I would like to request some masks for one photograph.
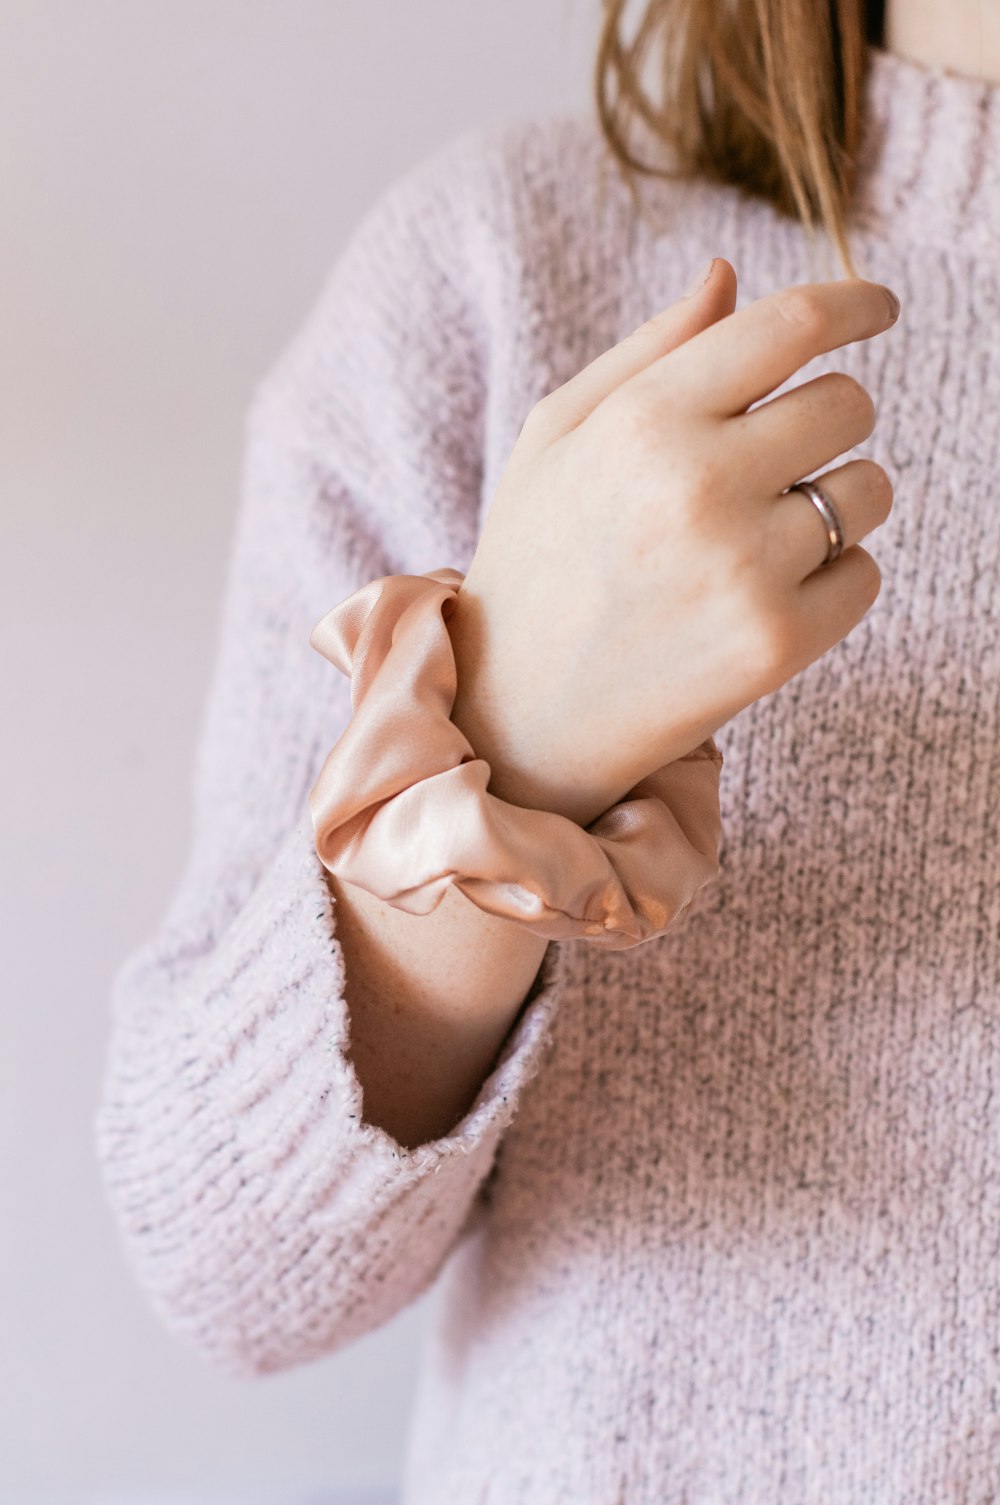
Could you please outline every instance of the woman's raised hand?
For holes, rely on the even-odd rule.
[[[735,312],[736,276],[730,263],[717,257],[702,288],[667,308],[535,405],[527,417],[493,500],[450,622],[459,673],[455,713],[476,748],[474,726],[488,723],[492,749],[512,771],[550,763],[553,775],[577,783],[581,811],[591,809],[586,790],[626,789],[650,771],[690,751],[748,704],[773,691],[844,638],[872,606],[880,589],[880,569],[859,541],[887,519],[893,498],[885,469],[870,460],[851,460],[814,477],[835,503],[844,525],[844,553],[823,569],[828,534],[808,498],[784,490],[867,438],[874,431],[875,407],[865,388],[844,372],[828,372],[748,411],[816,355],[887,330],[899,312],[885,286],[859,278],[789,286]]]

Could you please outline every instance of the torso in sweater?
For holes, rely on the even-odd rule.
[[[884,580],[876,605],[839,646],[723,728],[721,874],[663,940],[620,952],[550,944],[541,983],[473,1114],[446,1140],[412,1157],[347,1118],[360,1104],[345,1061],[320,1057],[345,1030],[322,958],[339,953],[301,819],[286,836],[284,806],[268,806],[284,843],[202,981],[183,996],[188,1043],[222,989],[231,1023],[231,1062],[284,1053],[301,1094],[284,1100],[247,1066],[227,1065],[236,1086],[211,1090],[213,1123],[250,1108],[233,1132],[271,1210],[260,1224],[162,1195],[149,1154],[130,1234],[148,1284],[178,1328],[260,1371],[318,1356],[389,1316],[443,1268],[437,1324],[426,1355],[407,1463],[404,1505],[979,1505],[1000,1496],[1000,865],[1000,537],[995,479],[1000,447],[1000,90],[875,53],[872,122],[854,242],[864,274],[897,290],[903,310],[894,329],[811,362],[788,385],[836,368],[856,376],[877,403],[874,435],[850,453],[883,463],[896,487],[892,516],[868,541]],[[431,173],[427,209],[462,223],[470,303],[455,338],[478,355],[436,441],[443,500],[429,514],[372,484],[370,509],[347,531],[324,520],[295,624],[307,628],[377,562],[411,570],[467,565],[482,518],[527,411],[535,400],[674,298],[709,255],[725,255],[738,273],[739,307],[784,285],[841,275],[813,255],[801,227],[736,189],[683,182],[649,189],[658,224],[635,219],[626,190],[595,171],[605,154],[593,122],[564,116],[490,135],[475,206]],[[150,1247],[150,1202],[159,1227],[187,1227],[214,1272],[186,1285],[169,1238]],[[372,403],[386,403],[379,381],[419,382],[434,353],[406,347],[394,369],[369,351]],[[269,1135],[320,1082],[293,1141],[309,1172],[291,1174]],[[124,1133],[104,1139],[109,1179],[136,1177],[137,1109]],[[314,959],[296,995],[272,1005],[281,959]],[[237,753],[220,714],[203,758],[209,772]],[[315,728],[287,788],[301,793],[325,748]],[[206,1132],[175,1092],[166,1108],[196,1152]],[[296,670],[299,703],[329,690],[329,664]],[[278,409],[307,361],[294,349],[269,388]],[[351,454],[361,422],[345,426],[343,475],[371,475]],[[126,1093],[112,1073],[105,1121],[120,1127]],[[141,1015],[139,971],[121,984],[125,1014]],[[305,1008],[330,1010],[332,1036],[310,1033]],[[337,321],[309,337],[336,363]],[[365,529],[386,541],[383,555],[363,552]],[[177,912],[202,903],[193,877]],[[311,899],[310,927],[288,913]],[[272,1254],[267,1292],[254,1282]]]
[[[970,142],[946,138],[987,91],[994,108],[989,145],[1000,150],[999,92],[967,83],[940,99],[929,76],[882,54],[878,99],[921,109],[885,111],[894,134],[913,133],[865,191],[888,209],[905,192],[910,213],[858,238],[868,276],[891,284],[903,301],[898,327],[809,364],[788,386],[834,368],[850,372],[872,393],[879,415],[871,440],[852,451],[883,463],[896,487],[892,517],[867,543],[883,570],[879,601],[844,643],[722,729],[722,874],[664,943],[612,955],[571,944],[552,1052],[505,1136],[485,1215],[448,1270],[447,1307],[463,1315],[460,1330],[446,1323],[427,1367],[424,1416],[434,1460],[412,1500],[600,1501],[610,1505],[828,1505],[1000,1499],[1000,1096],[1000,765],[1000,533],[994,484],[1000,465],[1000,194]],[[683,185],[663,195],[674,220],[657,235],[581,212],[575,177],[588,169],[592,128],[565,126],[557,147],[556,212],[538,195],[541,246],[526,238],[510,337],[494,377],[497,406],[484,494],[490,496],[539,371],[561,380],[663,305],[707,255],[724,254],[739,276],[739,307],[785,284],[822,278],[801,231],[735,191]],[[992,242],[962,234],[960,195]],[[921,124],[940,135],[928,157]]]

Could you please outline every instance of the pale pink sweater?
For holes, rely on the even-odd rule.
[[[537,399],[672,300],[711,254],[732,260],[742,305],[787,284],[842,274],[811,255],[802,229],[739,190],[697,183],[652,186],[659,223],[636,219],[589,116],[549,117],[471,132],[451,142],[379,198],[340,257],[308,318],[261,383],[250,408],[239,519],[196,769],[190,859],[159,927],[120,967],[97,1139],[104,1175],[136,1275],[164,1322],[226,1370],[261,1375],[330,1354],[388,1319],[437,1278],[446,1283],[413,1417],[404,1505],[979,1505],[1000,1498],[1000,867],[1000,89],[875,52],[857,247],[864,274],[891,284],[903,299],[896,328],[812,362],[789,385],[835,368],[857,375],[879,409],[873,437],[853,452],[884,463],[897,489],[892,517],[869,541],[884,576],[876,606],[836,649],[722,729],[722,870],[672,934],[622,953],[550,942],[537,985],[472,1108],[446,1137],[409,1152],[367,1122],[352,1065],[337,921],[313,844],[306,794],[349,713],[348,683],[307,641],[315,621],[361,584],[381,574],[469,566],[482,518],[525,416]]]

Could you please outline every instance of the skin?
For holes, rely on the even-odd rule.
[[[866,390],[843,373],[831,372],[746,412],[816,354],[861,339],[886,337],[893,319],[883,287],[855,278],[781,289],[736,313],[737,270],[718,255],[700,292],[661,311],[542,402],[529,416],[491,507],[450,623],[459,687],[451,718],[492,767],[490,790],[504,800],[554,811],[586,826],[650,770],[690,749],[753,700],[776,688],[842,639],[872,606],[881,586],[878,566],[860,543],[886,520],[892,503],[892,479],[873,461],[837,459],[872,433],[876,409]],[[453,887],[429,916],[412,915],[328,874],[346,966],[353,1060],[364,1091],[364,1116],[410,1148],[444,1134],[470,1106],[534,980],[547,943],[527,928],[481,911]],[[887,0],[885,48],[912,61],[1000,81],[1000,0]],[[845,521],[845,551],[833,565],[820,569],[827,539],[811,506],[783,490],[813,471]]]
[[[617,798],[653,770],[689,752],[752,702],[772,692],[840,641],[872,606],[880,588],[879,566],[859,541],[888,518],[893,486],[883,467],[866,458],[831,463],[874,431],[875,405],[863,386],[844,372],[828,372],[747,412],[818,353],[882,334],[896,319],[889,289],[861,278],[784,287],[736,312],[737,278],[732,264],[717,256],[701,293],[673,304],[535,406],[523,429],[488,513],[451,620],[459,675],[453,718],[495,770],[490,789],[515,803],[554,807],[579,820],[611,779]],[[823,568],[828,538],[813,509],[787,487],[814,471],[843,519],[846,547],[838,560]]]
[[[1000,0],[887,0],[885,20],[885,49],[911,61],[950,72],[991,82],[1000,82]]]
[[[815,355],[855,340],[883,337],[896,317],[884,287],[858,278],[784,288],[735,313],[736,272],[718,256],[701,291],[667,307],[535,406],[515,446],[449,623],[459,687],[451,718],[491,767],[490,789],[504,800],[557,812],[586,826],[647,773],[689,750],[742,707],[777,686],[841,639],[873,604],[880,584],[879,567],[858,541],[887,519],[893,490],[885,471],[870,460],[849,460],[820,473],[845,522],[845,552],[825,570],[826,535],[809,505],[781,489],[864,440],[874,429],[874,404],[862,386],[844,373],[828,373],[747,413],[746,409]],[[471,1104],[534,979],[547,943],[526,927],[481,911],[452,886],[432,914],[413,916],[329,874],[343,952],[354,1064],[364,1091],[364,1115],[409,1148],[443,1134]]]

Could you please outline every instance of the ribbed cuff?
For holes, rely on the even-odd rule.
[[[314,1356],[379,1323],[426,1284],[454,1242],[525,1085],[541,1064],[560,990],[561,948],[550,943],[529,1000],[469,1110],[447,1135],[410,1150],[362,1117],[362,1090],[347,1052],[350,1024],[344,995],[345,959],[336,937],[334,907],[306,808],[293,825],[250,897],[209,953],[183,966],[184,944],[159,940],[130,959],[115,981],[117,1024],[98,1129],[99,1153],[132,1259],[151,1299],[170,1326],[185,1330],[230,1368],[265,1370]],[[317,1289],[345,1314],[318,1331],[309,1307]]]

